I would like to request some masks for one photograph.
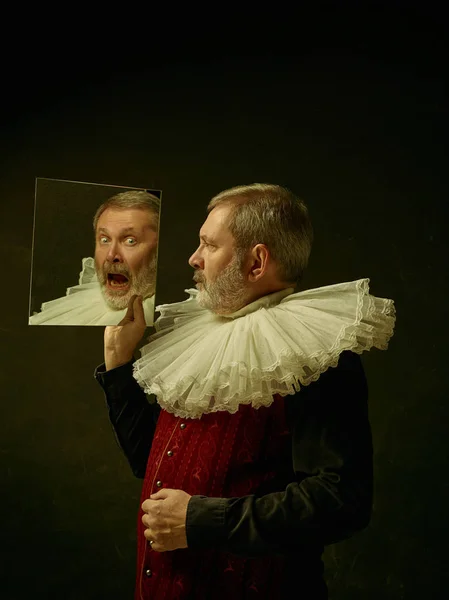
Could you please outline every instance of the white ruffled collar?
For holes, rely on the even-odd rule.
[[[369,279],[356,280],[295,293],[289,288],[261,298],[230,315],[220,316],[197,305],[197,289],[186,290],[190,297],[182,302],[162,305],[155,308],[161,313],[155,324],[157,332],[149,338],[149,343],[141,349],[142,357],[134,364],[134,377],[146,392],[155,395],[162,408],[182,418],[200,418],[202,414],[220,411],[236,412],[241,404],[250,404],[255,408],[271,405],[275,394],[295,394],[301,387],[314,381],[330,367],[335,367],[343,350],[350,350],[359,354],[372,348],[386,349],[393,332],[395,321],[395,308],[392,300],[373,297],[369,293]]]
[[[295,288],[290,287],[269,294],[261,297],[232,313],[226,315],[222,315],[224,318],[235,319],[253,312],[261,308],[266,308],[277,305],[282,300],[293,292]],[[188,294],[192,292],[192,290],[187,290]]]
[[[98,325],[102,326],[117,325],[125,316],[128,309],[116,310],[110,309],[104,300],[96,273],[93,257],[82,258],[82,269],[79,275],[79,284],[66,289],[66,296],[42,303],[40,312],[29,317],[29,325]],[[154,295],[144,300],[143,307],[147,326],[152,326],[154,321]]]

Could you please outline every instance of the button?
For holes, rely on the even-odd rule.
[[[172,457],[173,455],[173,453],[170,449],[167,453],[167,456]]]
[[[152,572],[151,569],[147,569],[145,572],[145,573],[147,577],[151,577],[152,576]]]
[[[185,423],[181,423],[180,427],[181,429],[185,429],[186,428],[186,424]]]
[[[158,480],[156,483],[157,488],[158,487],[161,487],[162,485],[162,481]]]

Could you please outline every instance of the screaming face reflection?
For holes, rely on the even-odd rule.
[[[132,208],[126,209],[110,207],[106,209],[99,217],[96,230],[95,257],[95,266],[103,297],[109,308],[113,310],[121,310],[127,308],[130,298],[135,294],[141,295],[144,299],[153,295],[155,290],[158,233],[156,216],[144,208]]]

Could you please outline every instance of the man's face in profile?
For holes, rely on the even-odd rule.
[[[190,258],[189,263],[195,270],[193,279],[197,282],[198,293],[197,300],[200,305],[219,314],[231,313],[239,309],[244,305],[247,294],[246,283],[242,268],[242,262],[237,255],[235,248],[235,241],[227,225],[230,208],[226,206],[220,206],[213,209],[208,216],[200,231],[200,245]]]
[[[158,238],[157,227],[157,216],[146,209],[141,208],[119,209],[111,207],[106,209],[99,217],[96,230],[95,265],[103,296],[109,307],[114,310],[120,310],[127,307],[130,299],[134,294],[142,295],[144,299],[154,294],[156,274],[156,254]]]

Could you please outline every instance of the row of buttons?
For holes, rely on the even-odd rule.
[[[158,480],[156,483],[156,486],[160,488],[161,486],[162,488],[162,481]],[[173,455],[173,451],[169,450],[167,452],[167,456],[170,457],[174,456]],[[183,429],[185,429],[186,425],[183,423],[179,426]]]
[[[162,488],[162,482],[163,481],[159,480],[156,482],[156,486],[160,488],[161,486]],[[167,456],[172,457],[173,455],[173,451],[169,450],[167,452]],[[181,423],[180,426],[181,429],[185,429],[186,428],[186,424],[185,423]]]
[[[146,569],[145,573],[147,577],[152,577],[152,573],[153,574],[151,569]],[[163,481],[159,480],[155,483],[158,488],[162,487],[162,482]],[[173,451],[169,450],[167,452],[167,456],[172,457],[173,455]],[[186,428],[186,424],[185,423],[181,423],[180,426],[180,428],[184,430]]]

